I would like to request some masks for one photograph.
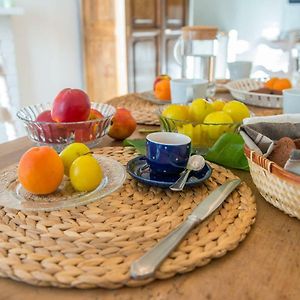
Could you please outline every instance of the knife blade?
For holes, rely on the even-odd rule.
[[[158,267],[173,249],[174,250],[180,242],[190,230],[201,222],[220,206],[222,203],[240,183],[241,179],[234,179],[229,181],[228,181],[219,187],[207,196],[192,212],[185,221],[159,242],[142,257],[132,263],[130,271],[130,274],[133,279],[145,279],[152,276]]]

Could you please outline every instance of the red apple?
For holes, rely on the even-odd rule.
[[[95,124],[91,123],[87,124],[80,124],[80,126],[77,126],[77,127],[74,132],[74,137],[76,142],[87,142],[95,139],[96,136],[95,131]]]
[[[66,88],[59,93],[56,97],[53,104],[52,108],[51,115],[54,121],[59,122],[74,122],[85,121],[89,118],[90,112],[90,108],[91,104],[88,95],[84,91],[77,89]]]
[[[91,107],[90,111],[89,120],[101,119],[104,118],[103,114],[97,110],[96,109],[92,109]]]
[[[45,110],[47,111],[44,111],[37,116],[36,121],[39,122],[56,122],[52,119],[51,112],[50,110]]]
[[[171,80],[171,77],[169,75],[165,74],[160,74],[162,75],[158,75],[155,79],[153,85],[153,91],[155,91],[155,87],[158,82],[164,79]]]
[[[41,124],[37,127],[37,131],[38,133],[40,138],[44,137],[46,142],[49,142],[49,139],[53,138],[51,132],[53,131],[51,130],[52,124]],[[46,110],[39,114],[36,119],[37,122],[42,122],[55,123],[51,116],[51,112],[50,110]]]
[[[129,111],[127,109],[123,108],[118,108],[113,118],[112,119],[111,127],[110,127],[108,135],[113,138],[117,140],[122,140],[128,137],[135,131],[136,127],[136,122]]]
[[[75,135],[75,141],[78,142],[87,142],[95,139],[98,131],[99,129],[99,123],[97,122],[89,122],[85,124],[77,124],[81,126],[76,126]],[[89,119],[87,120],[94,120],[103,119],[104,117],[101,112],[95,109],[91,109],[90,112]]]
[[[37,122],[42,122],[53,123],[51,124],[40,124],[37,129],[38,132],[41,138],[42,135],[45,139],[45,142],[54,142],[58,140],[60,138],[65,138],[67,133],[66,132],[65,128],[62,127],[52,119],[50,110],[46,110],[38,115],[36,119]]]

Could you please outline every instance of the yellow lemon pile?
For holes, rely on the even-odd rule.
[[[234,100],[227,102],[221,100],[217,100],[213,102],[209,102],[204,99],[199,98],[194,100],[190,105],[186,105],[172,104],[163,109],[162,116],[168,119],[166,121],[173,124],[168,124],[169,128],[173,131],[175,130],[181,133],[188,135],[192,140],[193,146],[200,147],[207,147],[212,146],[217,139],[225,132],[234,132],[243,119],[250,116],[250,112],[247,106],[243,103]]]

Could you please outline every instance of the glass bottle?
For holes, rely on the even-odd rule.
[[[212,96],[215,92],[215,72],[218,37],[217,38],[218,31],[217,27],[203,26],[187,26],[182,28],[182,35],[174,46],[174,55],[176,60],[181,66],[181,77],[191,79],[204,79],[208,80],[208,91],[207,96]]]

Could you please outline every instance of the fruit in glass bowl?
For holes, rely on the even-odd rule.
[[[218,100],[217,110],[215,105],[203,99],[196,99],[189,105],[183,105],[173,104],[159,108],[158,113],[162,131],[176,132],[184,134],[190,137],[192,141],[192,146],[199,151],[204,153],[214,144],[223,133],[232,132],[236,132],[241,123],[243,118],[251,115],[246,105],[237,101],[230,101],[223,105],[220,105],[220,100]]]
[[[58,94],[54,100],[52,107],[51,112],[52,119],[56,122],[75,122],[86,121],[89,117],[90,113],[91,105],[88,95],[84,91],[77,89],[65,88]]]
[[[38,145],[49,145],[55,148],[59,153],[67,145],[76,142],[83,142],[91,148],[99,144],[101,138],[107,134],[110,126],[111,120],[116,111],[114,107],[108,104],[91,102],[91,113],[97,111],[103,118],[98,118],[98,116],[90,118],[86,121],[74,122],[51,122],[48,114],[44,111],[51,111],[53,106],[50,103],[33,105],[25,107],[18,111],[17,115],[19,119],[23,121],[29,138]]]

